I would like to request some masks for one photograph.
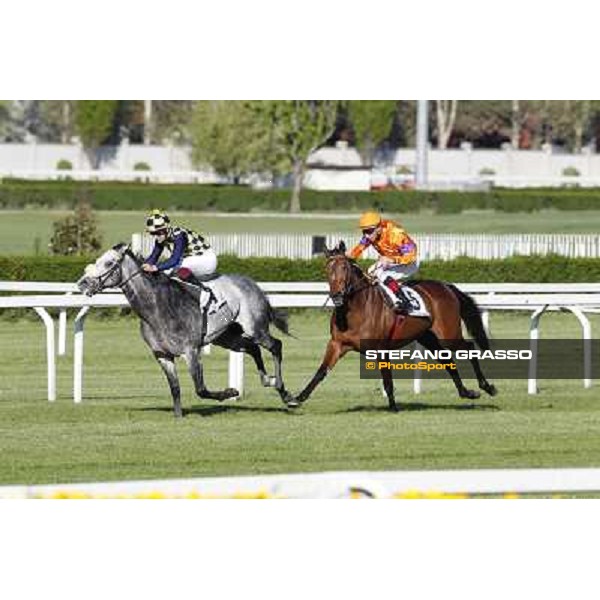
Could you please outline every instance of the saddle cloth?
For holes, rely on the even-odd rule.
[[[412,287],[403,282],[400,287],[400,291],[407,301],[408,316],[421,317],[425,317],[430,318],[431,316],[421,295]],[[380,282],[380,286],[391,301],[395,304],[397,303],[397,299],[395,295],[387,286]]]
[[[215,284],[219,277],[215,277],[208,281],[201,281],[202,287],[193,283],[187,282],[182,280],[178,280],[185,288],[197,298],[202,311],[206,312],[207,320],[207,333],[221,329],[234,320],[233,312],[225,299],[219,290],[219,286]]]

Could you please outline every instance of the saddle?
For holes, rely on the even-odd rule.
[[[400,284],[399,289],[399,295],[402,295],[402,298],[398,298],[387,286],[378,280],[377,283],[382,291],[386,303],[395,311],[398,309],[398,301],[400,301],[402,313],[407,316],[431,318],[431,316],[423,299],[413,286],[418,282],[413,280],[405,281]]]
[[[194,297],[200,305],[202,311],[207,313],[208,317],[217,313],[223,313],[222,318],[226,318],[232,315],[228,305],[226,299],[218,297],[210,286],[205,283],[212,282],[219,278],[220,274],[215,274],[209,278],[202,280],[192,277],[186,281],[176,276],[171,278],[183,288],[183,289]]]

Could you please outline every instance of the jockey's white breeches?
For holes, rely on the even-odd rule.
[[[216,254],[212,248],[205,250],[202,255],[192,255],[184,258],[179,268],[186,268],[190,270],[194,276],[200,280],[207,278],[214,274],[216,271],[218,262]]]
[[[415,262],[407,264],[387,264],[375,263],[369,270],[382,284],[389,276],[396,280],[401,281],[410,277],[419,269],[419,264],[417,260]]]

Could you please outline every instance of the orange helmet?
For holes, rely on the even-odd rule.
[[[359,222],[359,227],[362,229],[376,227],[381,223],[381,217],[379,213],[372,211],[368,211],[361,215]]]

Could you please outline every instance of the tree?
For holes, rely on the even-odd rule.
[[[10,105],[9,101],[0,100],[0,139],[4,139],[7,134],[9,128],[10,118]]]
[[[458,101],[456,100],[435,100],[436,106],[437,132],[438,140],[438,148],[443,149],[447,148],[448,141],[453,129],[456,117]]]
[[[587,131],[590,125],[591,119],[591,100],[562,100],[560,101],[547,101],[546,108],[547,122],[551,137],[550,141],[555,141],[561,143],[574,152],[580,152],[582,148],[584,135]]]
[[[268,129],[261,121],[251,103],[244,101],[198,101],[195,106],[190,129],[192,138],[192,161],[199,166],[210,166],[219,174],[233,179],[234,183],[239,183],[241,177],[269,167],[267,156],[269,149]]]
[[[348,117],[353,127],[356,145],[365,164],[372,165],[374,152],[378,144],[382,142],[390,134],[397,109],[397,101],[391,100],[374,101],[370,100],[352,100],[343,103],[348,113]]]
[[[87,101],[76,101],[75,106],[75,114],[74,118],[75,130],[80,139],[94,169],[98,169],[100,158],[98,150],[103,143],[112,131],[115,118],[119,105],[119,101],[113,100],[108,101],[94,100]]]
[[[297,212],[301,211],[300,195],[308,157],[331,136],[334,131],[338,102],[325,100],[319,101],[291,100],[293,101],[253,101],[252,106],[264,129],[269,132],[271,155],[270,164],[274,170],[292,170],[293,182],[290,204],[290,212]]]
[[[37,107],[38,101],[22,100],[15,100],[11,101],[2,101],[2,107],[0,107],[0,137],[9,142],[26,142],[31,134],[36,134],[37,116]]]
[[[51,253],[57,255],[83,255],[95,253],[102,248],[102,237],[98,229],[97,220],[90,203],[82,198],[77,204],[72,214],[53,223],[53,234],[49,245]]]
[[[64,144],[69,143],[74,133],[73,113],[74,109],[74,101],[66,100],[55,100],[51,101],[40,101],[40,117],[43,124],[43,132],[41,137],[50,141],[59,141]]]
[[[153,136],[156,141],[161,141],[166,138],[172,139],[181,143],[191,143],[191,125],[194,112],[197,101],[164,100],[156,101],[153,101]]]
[[[511,142],[511,101],[501,100],[481,101],[477,100],[460,101],[461,112],[457,112],[453,128],[446,146],[455,145],[464,140],[471,142],[477,147],[499,148],[503,142]]]

